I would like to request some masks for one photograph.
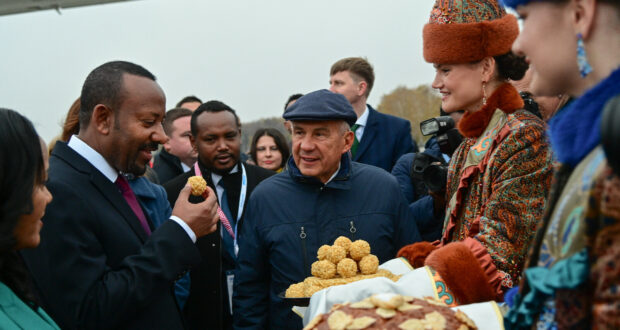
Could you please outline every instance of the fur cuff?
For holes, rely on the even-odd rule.
[[[438,248],[430,242],[418,242],[408,245],[407,245],[400,249],[396,257],[402,257],[406,258],[411,265],[415,268],[423,267],[426,259],[429,254]]]
[[[460,305],[495,300],[496,294],[479,262],[465,244],[461,242],[455,242],[447,245],[432,252],[427,258],[425,264],[435,270],[441,277],[447,286],[452,292]]]
[[[496,110],[499,109],[508,114],[512,113],[519,109],[523,108],[524,104],[523,101],[518,92],[513,86],[507,83],[504,83],[497,88],[489,98],[484,106],[480,110],[473,112],[466,112],[458,124],[458,129],[461,134],[466,137],[479,137],[485,130]]]
[[[515,16],[508,14],[503,17],[495,20],[472,23],[457,23],[447,24],[427,23],[423,29],[423,56],[428,63],[445,64],[465,63],[477,61],[489,56],[495,56],[508,53],[519,32],[517,20]]]

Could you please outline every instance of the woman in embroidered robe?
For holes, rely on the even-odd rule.
[[[601,146],[601,126],[610,124],[603,117],[605,106],[620,97],[620,2],[616,0],[563,0],[545,1],[511,0],[506,2],[523,18],[523,29],[513,46],[514,51],[525,56],[532,65],[532,90],[534,94],[550,96],[566,92],[576,99],[552,118],[549,124],[549,134],[554,153],[559,163],[554,179],[549,209],[534,243],[520,290],[506,319],[506,328],[577,329],[620,329],[620,177],[610,169],[606,153]],[[617,143],[612,151],[617,153]]]
[[[495,1],[459,1],[437,0],[423,34],[425,60],[434,64],[436,75],[432,85],[442,94],[442,108],[447,112],[466,110],[457,128],[465,138],[450,160],[445,198],[446,214],[441,241],[416,243],[403,248],[398,254],[409,259],[415,267],[428,266],[436,272],[435,277],[446,284],[448,293],[460,304],[503,299],[503,293],[519,281],[528,249],[544,212],[552,170],[551,154],[546,139],[544,121],[523,109],[523,102],[515,88],[507,80],[521,80],[528,66],[523,59],[511,53],[510,48],[518,33],[517,20]]]

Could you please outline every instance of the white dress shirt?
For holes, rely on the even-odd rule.
[[[357,140],[361,142],[363,135],[365,127],[366,126],[369,114],[369,109],[367,105],[366,108],[363,114],[357,119],[355,123],[358,127],[355,133]]]
[[[189,171],[191,168],[191,167],[186,165],[185,163],[181,162],[180,162],[182,169],[184,173]]]
[[[222,196],[224,192],[224,188],[220,185],[218,185],[218,184],[222,178],[222,176],[218,174],[216,174],[212,172],[211,175],[212,180],[215,187],[218,198],[218,201],[220,201],[220,205],[222,200]],[[237,173],[238,169],[238,164],[236,164],[229,172],[229,174]]]
[[[95,150],[75,135],[73,135],[68,142],[68,146],[85,159],[114,184],[119,175],[118,171],[111,166],[102,155]],[[169,218],[181,226],[192,240],[195,244],[196,240],[196,236],[192,229],[182,220],[178,217],[173,215]]]

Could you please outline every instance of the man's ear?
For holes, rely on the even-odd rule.
[[[103,135],[108,135],[114,122],[114,118],[115,114],[113,110],[107,106],[102,104],[97,104],[94,108],[91,116],[90,125],[93,125],[98,132]]]
[[[368,84],[366,81],[362,80],[358,83],[358,96],[362,96],[365,95],[368,88]]]
[[[170,152],[171,148],[170,144],[169,141],[170,143],[170,138],[167,138],[166,143],[165,141],[162,145],[164,149],[168,152]]]
[[[353,132],[349,130],[350,131],[348,131],[344,133],[345,145],[342,152],[343,154],[349,151],[351,148],[354,141],[354,132]]]
[[[193,135],[193,134],[189,136],[191,145],[193,150],[197,152],[197,148],[196,141],[195,137]]]

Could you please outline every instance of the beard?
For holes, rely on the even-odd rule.
[[[146,166],[148,166],[148,162],[143,165],[139,165],[138,159],[141,151],[147,151],[151,152],[158,149],[159,144],[155,142],[149,142],[151,143],[146,143],[140,146],[137,151],[130,160],[127,164],[124,172],[135,175],[136,177],[141,176],[146,172]]]
[[[240,157],[237,154],[236,156],[232,153],[221,153],[223,154],[218,154],[218,156],[226,155],[230,156],[232,160],[233,160],[231,165],[224,167],[218,167],[216,166],[217,162],[217,158],[215,157],[211,159],[210,158],[208,162],[203,162],[203,163],[207,169],[211,171],[212,173],[217,174],[223,176],[229,173],[239,162]]]

